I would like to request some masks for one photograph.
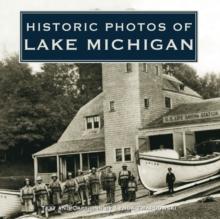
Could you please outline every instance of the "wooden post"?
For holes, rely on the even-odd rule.
[[[183,132],[183,148],[184,156],[188,155],[187,154],[186,145],[186,134],[184,130]]]
[[[32,158],[34,159],[34,179],[36,182],[36,180],[38,173],[38,162],[37,157]]]
[[[83,170],[83,164],[82,153],[78,154],[80,155],[80,169]]]
[[[57,174],[59,181],[60,179],[60,166],[59,155],[56,156],[57,164]]]

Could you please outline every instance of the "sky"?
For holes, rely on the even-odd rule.
[[[1,59],[14,53],[19,53],[19,30],[20,26],[19,21],[19,15],[20,11],[57,11],[104,10],[130,10],[153,11],[198,11],[198,63],[188,63],[195,68],[200,76],[201,76],[208,72],[220,73],[220,27],[219,23],[220,19],[220,0],[201,0],[197,1],[193,0],[80,0],[23,0],[0,0],[0,56]],[[31,63],[33,70],[36,71],[40,69],[40,63]]]

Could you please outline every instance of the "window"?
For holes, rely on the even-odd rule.
[[[148,72],[148,67],[147,63],[143,63],[143,72]]]
[[[50,173],[57,172],[57,162],[56,157],[42,157],[38,158],[38,169],[39,173]]]
[[[184,90],[184,86],[185,88],[184,84],[180,84],[179,86],[180,90]]]
[[[125,70],[127,73],[132,72],[132,64],[130,63],[126,63],[126,69]]]
[[[97,116],[95,117],[94,118],[94,128],[99,128],[99,117]]]
[[[115,110],[115,108],[114,101],[110,101],[110,106],[109,104],[110,110],[110,112],[114,112]]]
[[[144,99],[144,105],[145,109],[148,109],[150,104],[149,102],[149,98],[145,98],[147,99]]]
[[[131,161],[131,148],[118,148],[116,149],[115,150],[115,158],[116,162],[118,162]]]
[[[93,118],[92,117],[88,117],[87,120],[87,129],[92,129]]]
[[[92,129],[96,129],[100,128],[100,117],[98,116],[88,116],[90,117],[86,117],[86,126],[87,130]]]
[[[159,75],[159,66],[155,66],[155,69],[156,75]]]
[[[129,148],[124,148],[124,161],[131,161],[131,149]]]
[[[171,109],[172,107],[171,98],[167,97],[165,97],[165,107]]]
[[[122,149],[117,149],[115,150],[116,154],[115,152],[116,156],[116,162],[121,162],[122,160]]]

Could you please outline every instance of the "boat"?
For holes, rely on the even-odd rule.
[[[19,191],[9,190],[2,189],[1,191],[0,189],[0,218],[11,218],[11,217],[16,215],[20,213],[21,213],[21,206],[20,195]]]
[[[182,184],[192,182],[206,178],[214,175],[218,173],[220,169],[220,153],[213,153],[212,155],[208,155],[203,157],[197,156],[191,156],[187,158],[180,158],[178,153],[174,150],[168,149],[161,149],[157,150],[154,150],[147,152],[138,153],[138,171],[140,179],[145,188],[153,192],[154,192],[167,188],[166,181],[166,175],[170,166],[176,177],[176,184]]]

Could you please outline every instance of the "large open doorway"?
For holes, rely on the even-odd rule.
[[[173,135],[171,134],[165,134],[163,135],[149,136],[150,146],[150,150],[161,149],[173,149]]]
[[[219,139],[220,141],[220,129],[216,129],[218,130],[213,130],[201,131],[195,132],[196,143],[198,144],[202,142],[210,140],[214,140]]]
[[[220,129],[217,129],[215,130],[199,131],[195,132],[196,148],[196,152],[199,154],[203,155],[210,154],[214,152],[220,152]]]

